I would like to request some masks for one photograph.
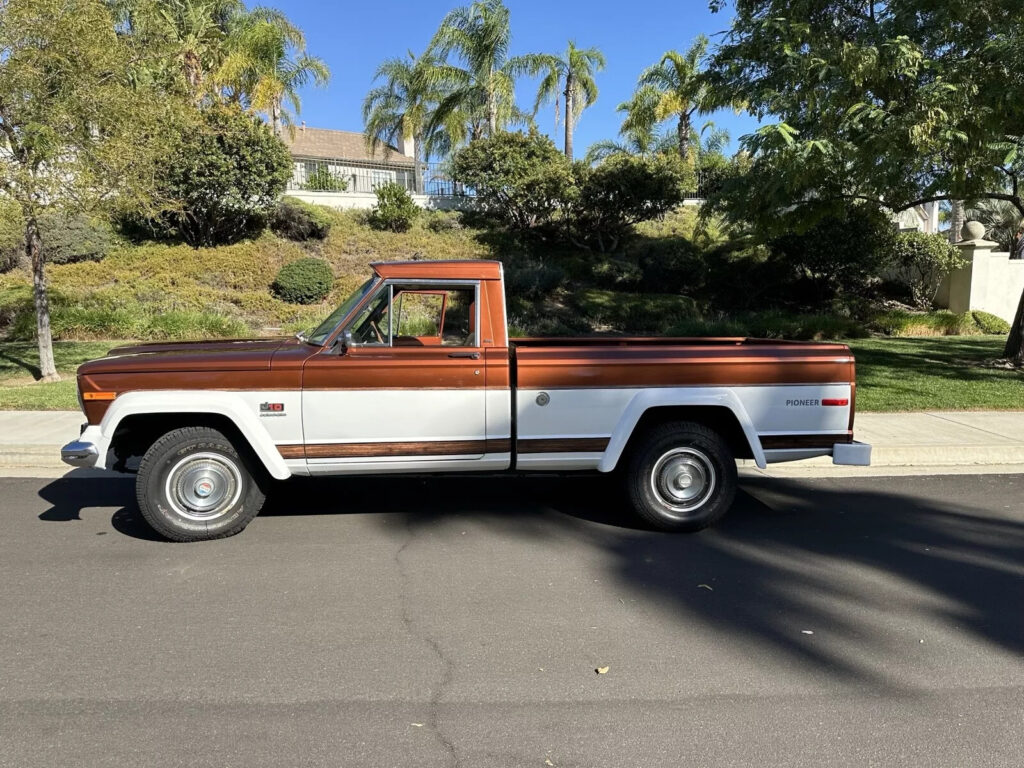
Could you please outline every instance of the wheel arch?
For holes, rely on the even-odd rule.
[[[756,430],[741,401],[730,390],[717,388],[699,391],[673,390],[648,390],[637,395],[625,409],[612,435],[599,468],[603,472],[613,471],[621,460],[652,427],[671,421],[691,421],[712,428],[721,435],[736,458],[753,459],[759,467],[765,468],[766,461]]]
[[[189,426],[204,426],[213,428],[225,434],[240,452],[245,452],[274,479],[285,479],[293,475],[267,432],[237,398],[222,392],[182,392],[155,391],[127,393],[118,397],[108,410],[101,425],[101,430],[108,444],[105,448],[120,457],[128,450],[150,445],[162,435],[174,429]]]

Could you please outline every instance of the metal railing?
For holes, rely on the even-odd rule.
[[[365,194],[374,192],[384,183],[397,183],[413,194],[421,194],[440,197],[456,197],[473,196],[474,192],[450,178],[444,169],[443,164],[435,163],[385,163],[377,164],[341,159],[296,159],[292,176],[286,188],[291,191],[322,191],[340,193]]]

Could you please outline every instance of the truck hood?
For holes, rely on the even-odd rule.
[[[78,370],[79,375],[110,373],[178,371],[237,371],[269,369],[274,353],[283,347],[301,344],[297,339],[274,338],[270,339],[245,339],[190,342],[161,342],[124,346],[111,349],[107,356],[83,364]]]

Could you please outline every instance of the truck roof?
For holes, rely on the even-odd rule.
[[[502,266],[500,262],[491,260],[419,260],[415,261],[389,262],[374,262],[370,265],[381,278],[421,279],[500,279],[502,275]]]

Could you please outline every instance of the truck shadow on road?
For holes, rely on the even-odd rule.
[[[745,479],[733,510],[713,529],[693,535],[669,535],[639,529],[631,522],[620,494],[607,478],[379,478],[298,480],[276,487],[260,517],[368,514],[391,532],[406,528],[413,541],[421,531],[445,536],[472,521],[500,543],[505,537],[596,548],[610,555],[610,577],[639,602],[675,610],[682,621],[700,621],[730,635],[785,652],[802,663],[862,681],[872,678],[879,659],[904,657],[924,649],[931,636],[954,631],[1017,654],[1024,653],[1024,512],[1021,504],[1024,476],[950,477],[828,480]],[[127,537],[156,540],[135,511],[132,479],[63,479],[46,486],[40,495],[53,506],[39,517],[44,520],[74,520],[85,507],[117,507],[112,526]],[[247,533],[219,545],[245,547]]]

